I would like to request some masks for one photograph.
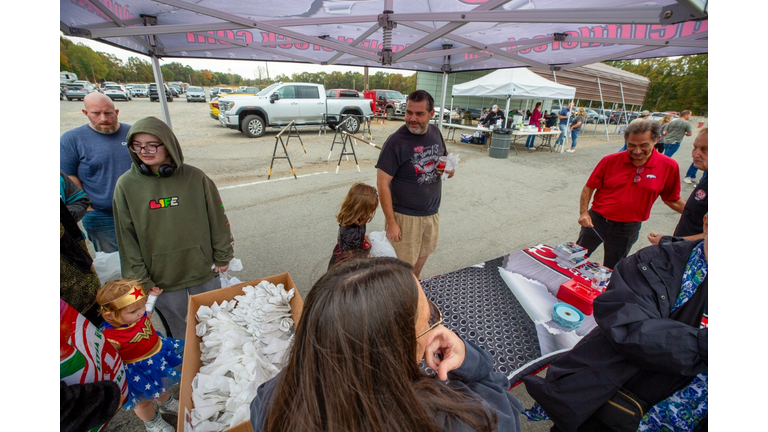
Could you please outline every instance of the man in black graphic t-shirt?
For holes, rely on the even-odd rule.
[[[384,144],[376,166],[377,170],[377,183],[381,206],[385,216],[387,237],[393,246],[398,258],[414,266],[414,274],[418,277],[428,256],[436,250],[439,231],[439,209],[441,198],[441,176],[444,171],[437,168],[439,157],[448,154],[441,134],[437,127],[428,123],[434,114],[434,100],[430,94],[422,90],[417,90],[409,95],[407,100],[405,124],[388,138]],[[447,171],[449,178],[453,176],[453,171]]]

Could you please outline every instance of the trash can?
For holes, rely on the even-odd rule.
[[[498,129],[494,129],[492,133],[493,134],[491,144],[489,150],[489,156],[493,158],[507,158],[510,150],[512,135],[512,129],[504,128],[500,128]]]

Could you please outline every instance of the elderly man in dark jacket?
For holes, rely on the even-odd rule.
[[[586,336],[570,351],[551,364],[545,378],[530,376],[524,379],[527,390],[555,424],[553,430],[572,431],[605,431],[642,430],[649,424],[665,424],[667,413],[674,411],[695,413],[687,421],[687,429],[674,426],[673,430],[706,430],[708,353],[707,279],[706,251],[707,247],[707,220],[704,216],[704,241],[677,241],[644,249],[618,262],[607,290],[594,300],[594,314],[598,327]],[[670,400],[677,404],[674,409],[670,409]],[[687,410],[678,410],[680,402]]]

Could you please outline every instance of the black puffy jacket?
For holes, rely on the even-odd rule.
[[[608,289],[594,300],[594,315],[598,326],[586,336],[570,351],[551,364],[545,378],[530,376],[523,379],[529,393],[542,407],[559,428],[564,431],[575,431],[623,386],[637,395],[651,395],[644,400],[651,406],[688,382],[694,377],[708,368],[708,328],[700,328],[702,317],[706,312],[707,278],[703,280],[697,289],[697,293],[681,310],[690,304],[695,310],[688,309],[684,317],[670,318],[672,308],[680,292],[683,274],[692,249],[703,241],[679,241],[645,248],[619,262],[614,270]],[[663,395],[657,394],[661,385],[667,386]]]

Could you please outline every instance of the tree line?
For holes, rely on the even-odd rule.
[[[643,108],[652,111],[681,111],[689,108],[695,115],[706,115],[708,110],[708,54],[681,57],[605,62],[610,65],[648,78],[650,83]],[[180,81],[199,86],[252,86],[265,87],[276,82],[309,82],[322,84],[329,89],[336,88],[355,89],[360,91],[364,90],[364,75],[359,72],[300,72],[289,75],[281,74],[270,77],[264,66],[257,66],[258,77],[246,78],[236,74],[212,71],[207,69],[197,70],[176,61],[160,66],[165,81]],[[95,51],[85,45],[60,37],[60,70],[73,72],[83,79],[87,79],[97,84],[106,81],[122,83],[144,83],[155,82],[151,63],[138,57],[130,57],[125,62],[113,55]],[[398,73],[386,73],[380,71],[369,75],[369,88],[397,90],[406,95],[416,89],[416,73],[406,77]]]
[[[650,83],[643,108],[652,111],[682,111],[688,109],[695,115],[707,115],[708,109],[708,54],[700,54],[680,57],[660,58],[626,61],[616,61],[606,62],[606,64],[649,78]]]
[[[300,72],[289,75],[279,74],[270,77],[264,65],[257,67],[258,77],[246,78],[238,74],[211,71],[207,69],[197,70],[177,62],[160,65],[164,81],[181,81],[196,86],[252,86],[265,87],[276,82],[308,82],[322,84],[328,89],[337,88],[364,90],[364,75],[359,72]],[[121,83],[149,83],[155,81],[151,63],[138,57],[129,57],[127,61],[123,61],[114,55],[96,51],[82,44],[60,37],[60,70],[73,72],[81,79],[88,80],[96,84],[106,81]],[[398,90],[406,95],[416,89],[416,73],[408,77],[398,73],[386,73],[380,71],[369,75],[369,88]]]

